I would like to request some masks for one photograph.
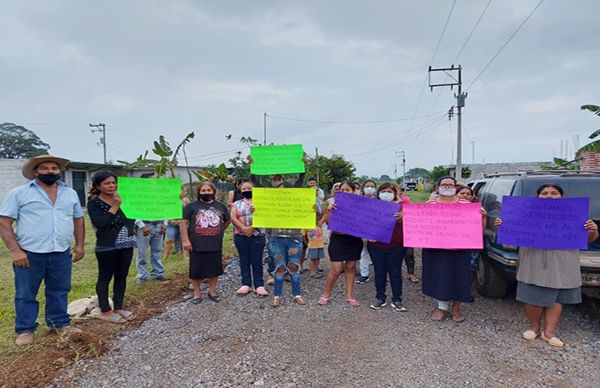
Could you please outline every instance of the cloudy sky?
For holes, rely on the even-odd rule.
[[[445,113],[455,102],[450,88],[428,90],[427,68],[462,64],[464,89],[468,92],[464,114],[463,161],[470,163],[550,160],[561,153],[561,140],[569,144],[571,155],[575,136],[584,145],[587,135],[600,127],[600,119],[578,109],[584,103],[600,104],[599,1],[544,1],[519,32],[483,73],[479,74],[540,0],[493,0],[459,0],[411,1],[242,1],[158,0],[85,2],[79,1],[0,1],[0,122],[12,122],[29,128],[50,144],[52,153],[80,161],[102,161],[102,151],[87,123],[106,123],[109,160],[131,160],[148,148],[161,133],[174,143],[193,130],[198,136],[188,148],[191,163],[198,165],[223,162],[242,148],[238,139],[244,135],[263,141],[263,113],[267,111],[267,141],[277,144],[301,143],[310,154],[342,154],[356,164],[358,175],[392,175],[397,151],[406,151],[407,169],[447,164],[456,153],[456,119],[448,121]],[[448,82],[440,74],[433,82]],[[482,12],[483,17],[467,41]]]

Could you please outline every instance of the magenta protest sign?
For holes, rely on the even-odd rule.
[[[405,247],[437,248],[442,249],[483,249],[483,240],[481,206],[477,203],[427,203],[425,204],[404,204],[403,209],[403,221],[404,243]]]
[[[588,218],[589,206],[589,198],[572,198],[550,199],[523,197],[512,197],[504,196],[502,203],[501,214],[502,224],[498,229],[497,242],[501,244],[525,247],[549,249],[586,249],[588,245],[588,233],[583,226]]]
[[[387,243],[391,241],[393,231],[397,222],[393,215],[401,210],[401,204],[390,202],[386,202],[378,199],[365,197],[353,194],[338,192],[335,197],[335,202],[336,208],[332,210],[328,225],[329,230],[337,232],[380,242]]]

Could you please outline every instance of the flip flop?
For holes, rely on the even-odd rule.
[[[522,337],[526,340],[528,341],[532,341],[534,340],[541,335],[541,331],[540,333],[536,333],[532,330],[526,330],[526,331],[522,333]]]
[[[445,310],[440,309],[436,309],[432,314],[431,319],[435,321],[441,321],[447,318],[449,314],[449,312]]]
[[[345,301],[352,307],[359,307],[360,305],[360,304],[356,299],[352,298],[348,299]]]
[[[320,305],[326,305],[330,302],[330,298],[323,295],[324,296],[321,296],[317,303]]]
[[[412,274],[407,276],[407,279],[414,284],[418,284],[419,283],[419,279],[414,275],[413,276]]]
[[[307,304],[305,300],[299,295],[297,295],[293,297],[294,301],[299,305],[305,305]]]
[[[119,311],[121,312],[115,312],[123,318],[128,321],[135,319],[135,315],[130,311],[124,310]]]
[[[126,320],[120,315],[116,313],[114,313],[109,316],[106,316],[101,314],[98,318],[101,320],[112,323],[118,324],[122,324],[126,322]]]
[[[274,308],[279,307],[281,303],[280,298],[279,296],[275,296],[272,301],[271,306]]]

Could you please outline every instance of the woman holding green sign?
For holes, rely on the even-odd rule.
[[[222,251],[224,231],[230,223],[230,214],[225,204],[215,200],[217,192],[215,185],[211,182],[201,182],[197,189],[197,200],[185,206],[180,227],[183,249],[190,251],[189,270],[189,276],[192,281],[194,292],[191,302],[198,305],[201,301],[200,284],[202,279],[208,278],[209,285],[208,298],[217,303],[222,300],[217,293],[217,287],[218,277],[223,274]]]
[[[127,219],[121,208],[121,198],[117,192],[117,177],[112,171],[100,171],[94,175],[90,192],[92,198],[88,203],[88,214],[95,229],[96,235],[96,244],[95,251],[98,263],[98,279],[96,285],[96,289],[101,312],[100,319],[114,323],[122,323],[135,317],[132,313],[123,309],[123,304],[126,287],[126,281],[133,254],[133,250],[136,246],[136,236],[134,232],[134,220]],[[108,294],[111,278],[113,282],[113,310],[109,304]]]
[[[252,228],[252,222],[254,209],[253,205],[252,194],[253,184],[246,181],[241,183],[240,190],[242,198],[232,203],[231,210],[231,220],[235,227],[234,242],[239,255],[242,285],[237,292],[238,295],[246,295],[251,292],[253,287],[256,294],[260,296],[267,296],[268,293],[264,286],[262,257],[266,241],[263,229]]]

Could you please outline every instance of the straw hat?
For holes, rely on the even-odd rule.
[[[34,178],[33,174],[33,170],[40,164],[44,162],[56,162],[61,170],[65,168],[69,162],[69,160],[49,155],[40,155],[31,158],[27,160],[24,164],[22,168],[22,173],[25,178],[30,179]]]

